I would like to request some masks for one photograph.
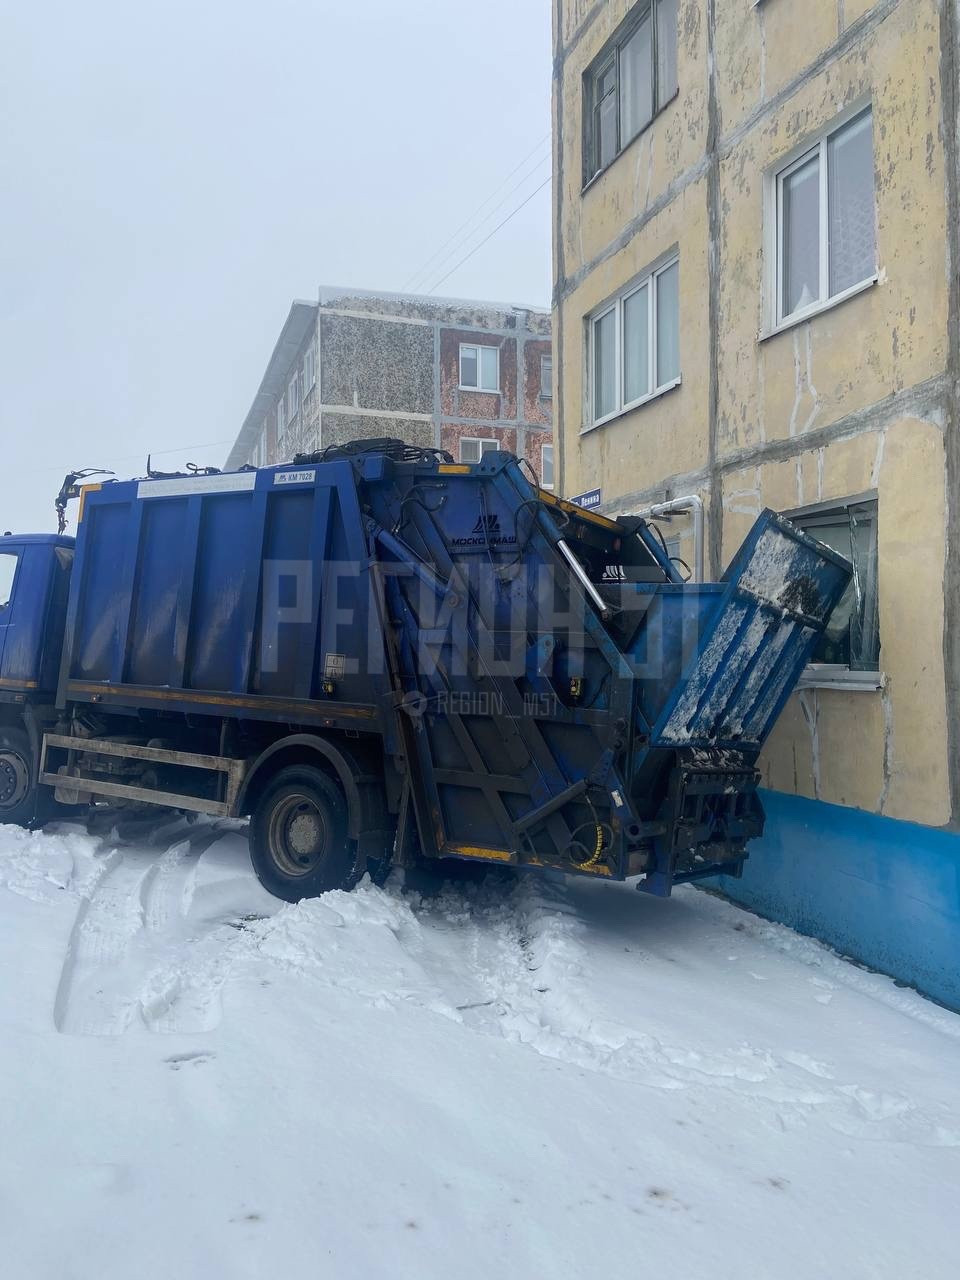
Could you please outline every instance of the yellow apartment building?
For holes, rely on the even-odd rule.
[[[854,561],[854,583],[766,748],[761,763],[768,825],[739,882],[724,882],[725,891],[768,916],[788,922],[954,1006],[960,1005],[960,641],[956,608],[960,593],[960,341],[958,95],[960,2],[949,0],[554,0],[554,404],[559,488],[611,514],[663,511],[663,535],[691,572],[718,578],[761,509],[783,511]]]

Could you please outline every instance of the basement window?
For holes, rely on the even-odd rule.
[[[471,438],[463,437],[460,441],[460,463],[479,463],[485,453],[499,451],[499,440]]]
[[[854,570],[853,578],[832,616],[827,629],[818,642],[803,678],[803,684],[857,683],[876,688],[879,683],[880,644],[878,600],[877,499],[866,498],[839,505],[821,506],[790,514],[790,518],[799,527],[850,561]]]
[[[500,388],[499,373],[499,348],[494,346],[483,346],[471,344],[460,344],[459,375],[461,389],[498,392]]]
[[[642,0],[584,75],[583,93],[584,145],[584,185],[608,166],[616,157],[650,122],[677,93],[677,0]]]
[[[678,384],[680,380],[679,342],[679,261],[673,258],[634,284],[618,297],[588,318],[590,405],[590,425],[599,425]]]
[[[863,288],[876,278],[875,198],[872,115],[869,108],[824,136],[774,175],[776,218],[775,326],[804,317]]]

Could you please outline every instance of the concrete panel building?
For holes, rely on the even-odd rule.
[[[488,449],[505,449],[526,458],[548,488],[553,486],[551,313],[534,308],[324,287],[316,302],[294,302],[250,409],[227,460],[227,467],[288,461],[296,455],[353,439],[394,436],[416,444],[445,448],[458,461],[476,461]]]
[[[642,512],[675,498],[691,499],[664,531],[692,567],[702,526],[707,576],[718,577],[763,507],[781,510],[855,561],[855,583],[766,749],[762,762],[769,830],[729,893],[955,1005],[960,1005],[960,392],[958,73],[960,4],[951,0],[554,0],[554,318],[559,482],[567,495],[596,490],[606,512]]]

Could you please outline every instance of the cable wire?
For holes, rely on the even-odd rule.
[[[430,256],[407,280],[401,287],[401,292],[406,290],[420,277],[426,275],[436,260],[461,234],[473,222],[476,217],[500,192],[515,175],[552,135],[548,131],[503,180],[454,232]]]
[[[547,154],[518,182],[507,191],[503,198],[499,201],[462,237],[458,237],[448,250],[440,256],[434,265],[433,270],[426,273],[428,275],[443,269],[448,262],[465,248],[473,236],[481,232],[485,226],[526,184],[530,179],[535,177],[539,169],[551,159]]]
[[[185,452],[196,449],[207,448],[234,443],[234,437],[210,442],[188,444],[166,449],[149,451],[152,456],[160,456],[168,454]],[[143,458],[146,450],[133,454],[120,456],[108,455],[107,460],[115,462],[135,461]],[[62,463],[37,469],[47,471],[62,471]]]
[[[532,200],[534,196],[551,182],[552,176],[551,174],[531,193],[481,241],[438,280],[434,282],[429,291],[433,292],[456,271],[478,252],[490,239]]]

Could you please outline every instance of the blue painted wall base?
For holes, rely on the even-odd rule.
[[[741,881],[723,877],[712,883],[731,899],[813,937],[866,964],[910,984],[948,1006],[960,1011],[960,834],[766,790],[761,793],[768,820],[763,838],[752,843]]]

